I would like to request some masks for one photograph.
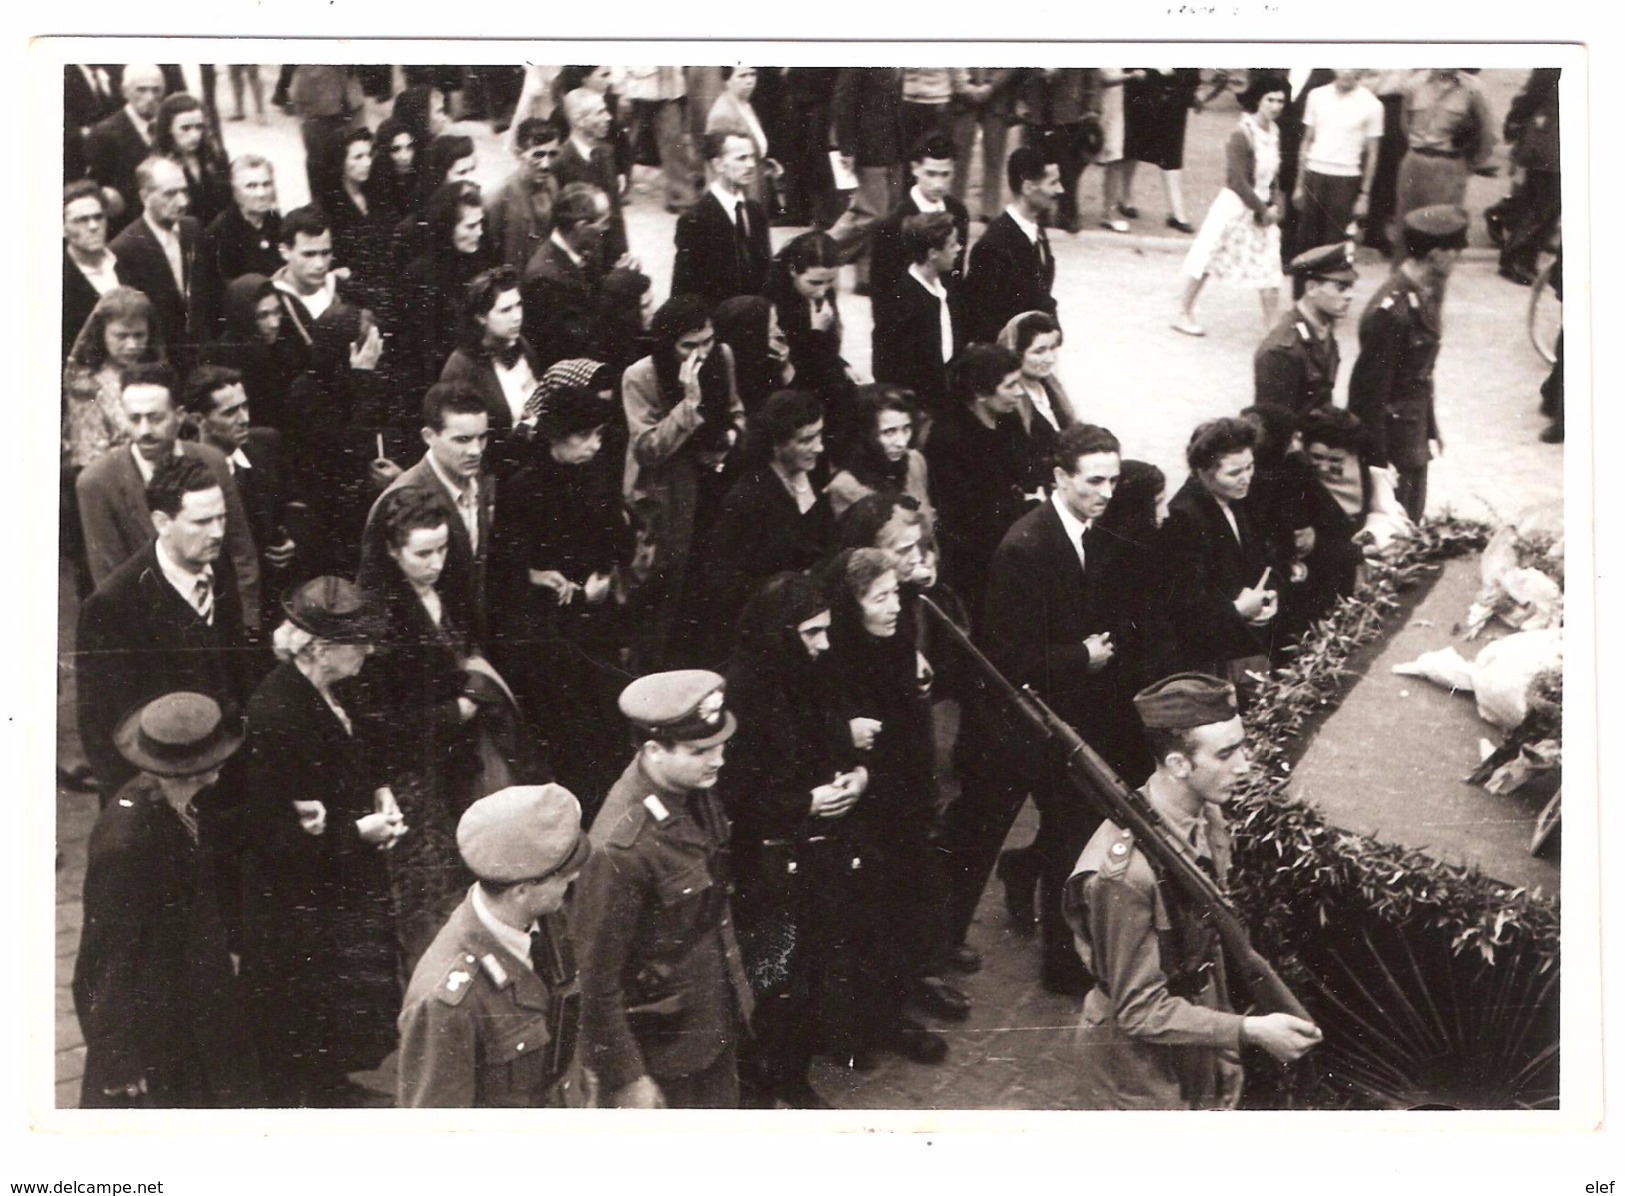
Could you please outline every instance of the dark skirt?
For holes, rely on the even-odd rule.
[[[1153,164],[1163,170],[1181,170],[1182,166],[1188,108],[1185,89],[1130,81],[1124,85],[1124,159]]]

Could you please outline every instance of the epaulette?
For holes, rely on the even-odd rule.
[[[1406,293],[1412,310],[1420,310],[1421,304],[1415,291],[1410,291]]]
[[[1133,857],[1134,839],[1133,831],[1122,828],[1117,838],[1106,851],[1104,859],[1099,868],[1099,874],[1102,878],[1113,879],[1121,879],[1127,872]]]
[[[494,954],[485,952],[479,959],[480,966],[494,986],[500,989],[508,985],[510,979],[506,970]]]
[[[606,843],[611,846],[624,848],[633,846],[644,829],[656,817],[646,804],[640,804],[629,807],[616,824],[607,838]],[[658,803],[658,799],[651,796],[648,800]],[[666,810],[662,804],[661,811]]]
[[[1394,302],[1394,296],[1390,294],[1382,299],[1378,305],[1380,309],[1387,310],[1392,309]]]
[[[443,979],[436,987],[435,994],[444,1004],[455,1006],[460,1004],[473,984],[476,964],[476,958],[471,954],[463,953],[455,960]]]
[[[1307,343],[1312,342],[1312,336],[1308,327],[1304,321],[1298,320],[1295,324],[1301,340]]]

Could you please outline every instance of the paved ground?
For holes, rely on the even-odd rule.
[[[1251,402],[1251,353],[1262,331],[1256,295],[1214,286],[1203,297],[1200,313],[1210,335],[1195,341],[1171,332],[1184,239],[1172,233],[1129,237],[1093,231],[1053,237],[1058,266],[1057,296],[1068,335],[1059,371],[1083,417],[1114,429],[1128,453],[1160,464],[1175,487],[1183,480],[1182,449],[1192,427],[1203,418],[1234,412]],[[1562,449],[1538,443],[1537,389],[1546,371],[1523,336],[1525,292],[1495,277],[1493,260],[1480,253],[1465,259],[1451,285],[1444,346],[1438,366],[1439,414],[1448,452],[1433,468],[1430,505],[1483,516],[1562,496]],[[840,1105],[854,1107],[1066,1108],[1068,1099],[1064,1051],[1072,1010],[1036,987],[1036,949],[1010,933],[993,896],[985,899],[971,942],[989,954],[988,968],[964,984],[978,1004],[970,1022],[949,1032],[953,1048],[948,1065],[928,1069],[893,1060],[859,1086],[833,1070],[819,1073],[819,1085]],[[76,1105],[83,1050],[67,987],[78,939],[85,838],[96,813],[93,797],[58,792],[58,844],[64,858],[57,879],[57,1103]],[[266,124],[227,123],[229,151],[265,153],[276,163],[284,210],[305,200],[302,158],[295,122],[273,111]],[[1222,176],[1221,147],[1237,114],[1228,100],[1193,118],[1187,142],[1186,188],[1191,220],[1199,221]],[[662,298],[669,288],[673,217],[664,212],[642,172],[627,218],[631,241]],[[848,359],[866,371],[871,327],[867,301],[847,294],[842,299]],[[72,606],[61,607],[59,710],[67,733],[72,719]],[[488,127],[468,126],[479,144],[481,181],[489,186],[506,174],[507,160]],[[1145,167],[1137,189],[1143,230],[1160,230],[1164,211],[1155,171]],[[1520,72],[1484,72],[1497,121],[1522,77]],[[1468,196],[1475,213],[1505,190],[1501,181],[1474,179]],[[1373,290],[1385,267],[1373,258],[1356,290],[1356,312]],[[1091,170],[1083,183],[1085,218],[1096,214],[1100,175]],[[1345,372],[1356,353],[1352,327],[1344,331]],[[1013,834],[1022,841],[1031,831],[1024,821]],[[373,1077],[387,1091],[388,1074]],[[1366,734],[1383,734],[1381,720]],[[263,68],[269,86],[275,68]]]

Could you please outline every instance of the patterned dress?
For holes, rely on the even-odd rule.
[[[1215,198],[1185,260],[1184,273],[1193,279],[1205,275],[1263,289],[1280,285],[1280,225],[1261,226],[1240,194],[1226,186]],[[1252,146],[1254,161],[1253,189],[1261,198],[1270,195],[1280,164],[1279,127],[1262,128],[1250,114],[1241,117],[1240,128]]]

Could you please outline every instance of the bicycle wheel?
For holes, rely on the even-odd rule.
[[[1529,339],[1534,348],[1549,365],[1555,363],[1557,340],[1562,328],[1563,303],[1550,285],[1550,276],[1554,262],[1547,262],[1540,270],[1531,290],[1527,321]]]

